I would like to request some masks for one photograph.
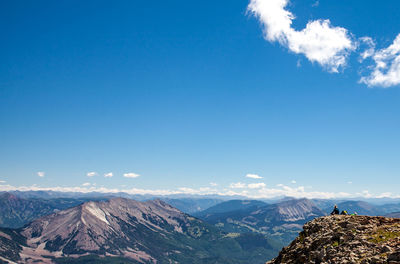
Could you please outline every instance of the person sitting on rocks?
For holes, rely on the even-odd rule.
[[[338,215],[339,214],[339,210],[337,206],[338,205],[335,205],[333,211],[332,210],[331,215]]]
[[[348,212],[345,210],[344,209],[341,213],[341,215],[348,215]]]

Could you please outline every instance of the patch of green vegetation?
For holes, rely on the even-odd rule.
[[[338,247],[339,245],[339,241],[334,241],[332,244],[333,247]]]
[[[367,240],[370,242],[379,244],[395,238],[400,237],[400,232],[392,232],[387,230],[383,228],[379,229],[374,233],[371,234],[371,238]]]
[[[303,231],[299,233],[299,239],[301,243],[304,243],[305,235]]]

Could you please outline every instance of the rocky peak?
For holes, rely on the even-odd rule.
[[[285,248],[279,253],[278,257],[266,263],[268,264],[287,263],[319,263],[323,264],[334,263],[400,263],[400,219],[381,217],[359,216],[346,216],[338,215],[317,218],[305,224],[301,233],[289,246]]]
[[[311,200],[303,198],[305,199],[295,199],[281,202],[275,205],[275,219],[286,222],[292,222],[305,220],[309,220],[312,218],[320,216],[325,215]]]

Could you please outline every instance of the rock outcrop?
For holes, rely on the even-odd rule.
[[[294,241],[287,247],[283,248],[277,257],[266,264],[272,264],[283,263],[287,264],[294,263],[314,263],[318,264],[351,263],[386,263],[393,264],[400,263],[400,219],[383,217],[357,216],[329,216],[317,218],[305,224],[304,229]]]

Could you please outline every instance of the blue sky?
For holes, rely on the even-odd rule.
[[[243,194],[254,197],[285,195],[314,197],[375,196],[399,196],[400,150],[400,37],[399,1],[300,1],[296,0],[162,1],[42,1],[2,2],[0,20],[3,37],[0,50],[0,190],[27,189],[126,191],[133,193],[206,193]]]

